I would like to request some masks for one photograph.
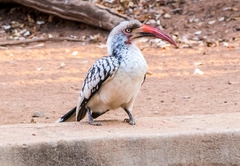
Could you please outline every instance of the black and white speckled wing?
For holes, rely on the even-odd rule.
[[[120,64],[120,60],[113,56],[107,56],[105,57],[104,57],[95,62],[93,65],[89,70],[87,75],[84,81],[82,89],[81,94],[84,99],[82,103],[81,102],[81,106],[85,105],[88,101],[99,89],[103,83],[104,83],[114,76],[115,72],[117,71]]]
[[[85,106],[87,103],[96,92],[100,89],[101,85],[105,83],[107,81],[112,78],[118,69],[120,64],[120,59],[117,58],[113,56],[105,56],[107,57],[103,57],[95,62],[91,68],[90,68],[86,77],[83,84],[79,99],[76,112],[77,114],[77,119],[78,121],[82,119],[86,114],[86,110]]]

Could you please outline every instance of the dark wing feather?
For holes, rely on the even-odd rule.
[[[74,107],[74,108],[64,115],[59,119],[55,122],[58,123],[71,121],[75,121],[76,117],[75,118],[76,112],[76,107]]]
[[[76,111],[77,121],[79,121],[85,117],[87,110],[86,105],[91,98],[100,88],[102,84],[103,84],[111,78],[112,78],[118,69],[118,68],[120,64],[120,59],[119,59],[114,56],[107,56],[105,57],[100,58],[102,59],[97,60],[89,70],[87,75],[84,81],[80,95],[78,102]]]

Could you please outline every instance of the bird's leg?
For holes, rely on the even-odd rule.
[[[129,117],[129,120],[128,118],[124,119],[124,121],[129,123],[131,125],[135,125],[135,123],[136,125],[135,120],[133,116],[129,110],[125,108],[124,110],[125,110]]]
[[[93,117],[92,117],[90,108],[87,108],[88,118],[89,125],[90,124],[96,126],[102,126],[102,124],[98,122],[94,122]]]

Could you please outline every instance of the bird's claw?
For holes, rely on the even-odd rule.
[[[134,119],[131,119],[125,118],[124,121],[125,122],[129,123],[131,125],[135,125],[136,124]]]
[[[94,126],[101,126],[103,125],[99,122],[90,122],[88,123]]]

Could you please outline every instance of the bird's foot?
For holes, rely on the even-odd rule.
[[[101,126],[103,125],[99,122],[95,122],[93,121],[88,123],[94,126]]]
[[[130,109],[125,108],[124,110],[125,110],[129,117],[129,118],[124,119],[124,122],[126,122],[130,124],[131,125],[135,125],[136,123],[135,124],[135,119],[134,118],[129,110]]]
[[[101,126],[103,125],[99,122],[96,122],[94,121],[92,116],[91,113],[90,109],[88,107],[88,120],[89,124],[93,125],[94,126]]]
[[[133,118],[129,119],[131,118],[127,119],[129,118],[125,118],[124,121],[125,122],[129,123],[131,125],[135,125],[136,124],[134,119]]]

